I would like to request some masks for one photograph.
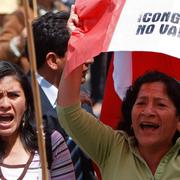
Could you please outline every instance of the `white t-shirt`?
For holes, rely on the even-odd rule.
[[[36,151],[35,154],[30,157],[27,164],[15,165],[11,165],[1,164],[1,172],[4,178],[10,180],[24,179],[29,180],[41,180],[42,178],[42,171],[41,167],[39,154]]]

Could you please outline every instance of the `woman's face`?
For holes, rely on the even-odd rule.
[[[22,119],[23,116],[26,109],[26,101],[24,93],[22,88],[20,84],[16,79],[15,76],[7,76],[0,79],[0,136],[2,137],[13,136],[18,133],[18,129],[21,123]]]
[[[178,124],[180,120],[180,117],[176,116],[176,109],[173,103],[166,93],[166,89],[164,84],[161,82],[154,82],[152,83],[147,83],[142,85],[138,94],[137,98],[133,107],[131,117],[132,115],[132,125],[134,132],[136,138],[138,142],[139,148],[143,147],[154,148],[158,147],[167,148],[167,149],[172,146],[172,139],[177,129]]]

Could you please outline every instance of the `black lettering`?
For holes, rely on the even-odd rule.
[[[180,28],[177,36],[178,37],[180,37]]]
[[[152,13],[145,13],[142,20],[144,22],[149,22],[151,19]]]
[[[136,35],[143,35],[144,33],[147,34],[151,34],[154,30],[155,26],[156,25],[152,24],[147,26],[145,25],[139,25],[137,31],[136,30]]]
[[[171,22],[177,24],[179,23],[180,18],[180,14],[178,13],[173,13],[171,18]]]
[[[177,30],[176,26],[171,26],[173,27],[170,27],[167,33],[167,35],[169,35],[176,36]]]
[[[159,21],[160,17],[161,17],[161,13],[155,13],[152,18],[152,22],[156,22]]]
[[[161,17],[160,21],[162,22],[166,22],[170,20],[169,19],[171,14],[171,12],[164,12]]]
[[[147,25],[139,25],[137,31],[136,30],[136,35],[139,35],[140,33],[140,35],[144,34],[144,33],[146,26]]]
[[[145,33],[147,34],[151,34],[154,30],[155,26],[154,24],[147,26]]]
[[[138,22],[141,22],[142,15],[141,13],[138,19]]]
[[[164,34],[167,33],[169,26],[170,25],[165,24],[167,25],[163,24],[160,26],[160,34]]]

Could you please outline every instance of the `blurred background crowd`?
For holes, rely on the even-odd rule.
[[[0,0],[0,5],[1,3],[0,10],[0,60],[5,60],[9,59],[22,67],[25,72],[29,72],[29,68],[30,69],[28,60],[24,56],[24,49],[26,34],[24,31],[25,25],[23,17],[23,12],[22,8],[23,2],[22,0]],[[86,78],[86,82],[83,86],[87,89],[90,97],[91,97],[94,113],[98,117],[100,114],[104,91],[107,72],[109,66],[110,54],[108,53],[102,53],[95,57],[94,58],[94,63],[90,65]],[[71,5],[75,3],[75,0],[37,0],[37,8],[38,16],[42,15],[49,11],[70,11]],[[33,5],[33,1],[30,0],[31,8]]]

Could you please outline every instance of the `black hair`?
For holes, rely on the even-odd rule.
[[[21,119],[21,123],[19,129],[20,137],[23,145],[26,150],[30,152],[38,149],[37,142],[36,130],[34,126],[33,126],[35,118],[34,117],[34,110],[33,95],[30,83],[29,82],[26,75],[24,73],[19,66],[8,61],[0,61],[0,79],[1,79],[7,76],[14,76],[20,84],[22,88],[25,95],[27,109],[26,110],[23,117],[24,123]],[[5,143],[0,137],[0,144],[1,144],[0,149],[0,153],[2,156],[5,152]]]
[[[69,13],[62,11],[56,13],[50,12],[49,12],[35,20],[34,21],[32,27],[33,25],[33,32],[34,38],[35,48],[37,63],[37,69],[39,69],[45,62],[47,53],[52,52],[56,53],[59,57],[64,57],[67,50],[68,41],[70,37],[70,34],[67,28],[67,21],[69,17]]]
[[[157,71],[151,71],[147,72],[138,78],[128,89],[122,103],[122,109],[121,107],[122,112],[123,120],[119,125],[118,129],[124,130],[125,132],[131,136],[134,135],[133,131],[131,127],[132,122],[131,115],[132,109],[137,98],[139,91],[143,84],[148,83],[157,82],[161,82],[165,85],[167,94],[173,103],[176,109],[176,115],[179,116],[180,116],[180,83],[175,79],[161,72]],[[176,137],[175,139],[180,136],[180,132],[176,132]]]

